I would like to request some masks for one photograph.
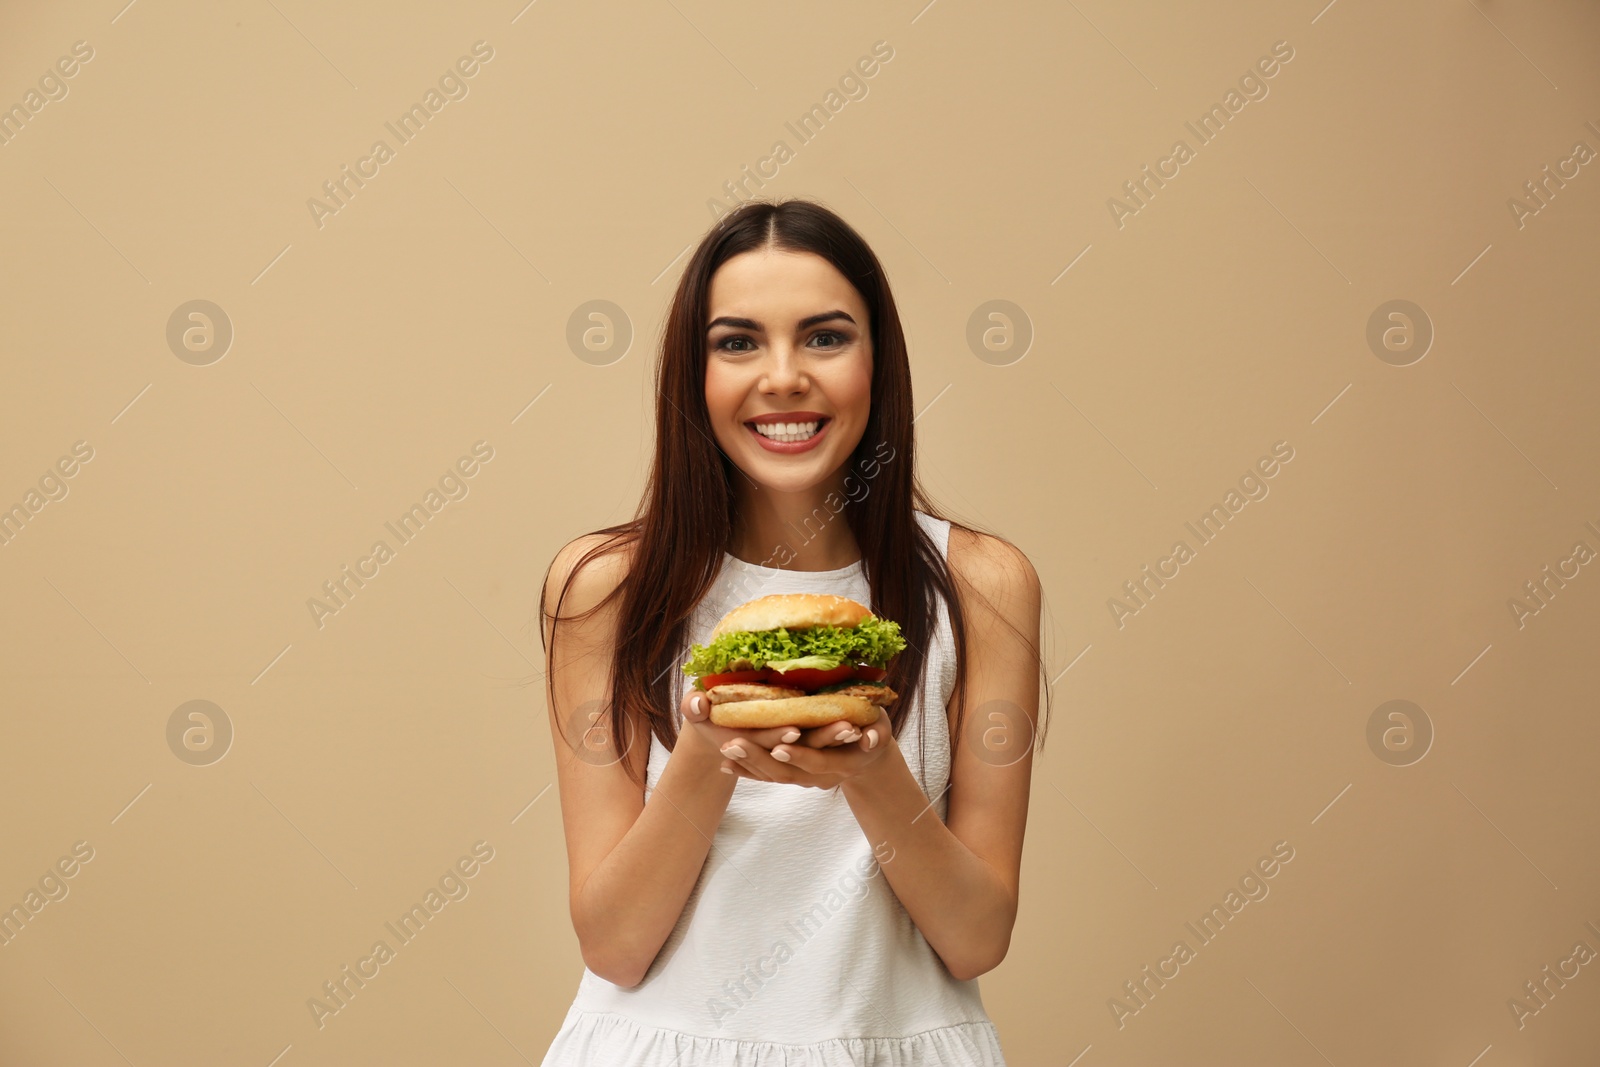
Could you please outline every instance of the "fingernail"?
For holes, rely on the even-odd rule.
[[[791,758],[788,752],[780,749],[774,749],[771,754],[774,759],[783,762],[789,762]]]
[[[877,739],[876,731],[868,731],[867,738],[867,748],[870,749],[874,747]]]
[[[859,731],[853,729],[840,736],[843,741],[852,741],[857,740],[861,736]]]
[[[691,702],[693,708],[697,714],[705,714],[705,703],[706,699],[704,695],[696,694]]]
[[[736,743],[726,747],[721,750],[724,755],[730,758],[737,759],[743,759],[746,755],[746,750]]]
[[[800,736],[799,730],[790,730],[781,736],[783,741],[791,743],[798,740]]]
[[[736,773],[733,768],[724,766],[719,769],[724,773],[732,775]]]

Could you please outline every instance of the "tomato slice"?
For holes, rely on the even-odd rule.
[[[855,668],[855,672],[856,676],[866,681],[882,681],[886,676],[888,672],[885,668],[872,667],[864,665],[860,665]]]
[[[855,669],[852,665],[845,663],[830,669],[804,668],[795,668],[785,671],[771,670],[772,683],[800,689],[810,692],[822,686],[853,678]]]
[[[733,684],[751,684],[766,683],[774,673],[765,667],[756,670],[737,671],[705,675],[699,679],[699,687],[706,691],[718,685]]]

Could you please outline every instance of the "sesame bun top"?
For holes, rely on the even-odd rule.
[[[713,640],[727,633],[779,629],[800,629],[823,625],[830,625],[845,628],[853,627],[872,614],[867,607],[851,599],[835,595],[801,593],[770,594],[744,603],[728,612],[715,627],[711,636]]]

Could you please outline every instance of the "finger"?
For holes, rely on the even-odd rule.
[[[783,744],[774,748],[770,755],[773,761],[780,764],[788,770],[787,776],[777,780],[824,789],[830,788],[838,783],[841,775],[849,773],[842,761],[850,761],[853,755],[848,751],[827,753],[808,746]]]
[[[774,758],[771,752],[764,748],[737,739],[721,747],[725,758],[733,759],[749,772],[767,781],[784,782],[791,782],[794,777],[785,762]],[[779,745],[779,749],[791,746]]]
[[[771,780],[750,769],[743,760],[724,757],[721,766],[723,773],[758,781],[769,781]]]
[[[734,778],[756,781],[763,780],[746,769],[736,761],[724,759],[722,765],[722,771]]]
[[[859,729],[849,722],[836,722],[806,731],[798,743],[813,748],[829,747],[850,742],[860,737]]]
[[[800,734],[798,741],[788,742],[783,744],[802,744],[811,749],[824,749],[827,745],[838,744],[838,734],[842,733],[839,728],[842,723],[825,723],[821,726],[814,726]]]
[[[735,731],[739,735],[747,738],[755,744],[769,751],[779,743],[798,741],[802,732],[797,728],[788,726],[756,729],[743,729]]]
[[[750,777],[765,781],[774,780],[768,769],[774,767],[767,749],[757,745],[746,737],[735,736],[719,745],[719,749],[725,760],[734,764]],[[735,731],[741,734],[745,731]]]
[[[857,736],[859,747],[864,750],[873,750],[884,744],[891,732],[891,721],[883,709],[879,706],[877,718],[870,723],[858,729]]]
[[[761,728],[716,727],[713,723],[711,728],[717,732],[719,747],[735,740],[748,741],[752,745],[769,751],[775,744],[798,741],[803,733],[798,727],[788,726]]]
[[[865,728],[859,744],[863,749],[872,750],[882,747],[892,736],[889,721],[886,716],[880,718],[877,722]]]
[[[680,704],[680,713],[686,721],[695,722],[703,722],[709,720],[710,704],[709,699],[704,691],[698,690],[691,687],[685,694]]]

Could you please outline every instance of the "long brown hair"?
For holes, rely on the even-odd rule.
[[[946,602],[956,653],[954,738],[962,738],[966,669],[965,613],[945,559],[913,516],[914,509],[944,520],[915,477],[912,382],[905,337],[885,271],[865,241],[839,216],[814,201],[796,199],[748,201],[719,220],[703,238],[679,281],[665,324],[655,374],[656,398],[654,463],[633,520],[594,532],[610,536],[587,551],[572,568],[552,614],[541,595],[541,615],[554,621],[575,573],[595,556],[633,549],[627,575],[589,615],[620,595],[623,599],[612,662],[609,738],[634,737],[627,720],[644,721],[670,752],[678,738],[671,677],[687,657],[689,616],[714,582],[734,529],[735,478],[748,478],[721,450],[713,437],[705,397],[707,315],[711,279],[722,263],[742,253],[764,249],[816,254],[831,263],[858,291],[869,311],[873,360],[869,419],[848,467],[871,481],[863,495],[847,494],[841,511],[860,547],[874,614],[898,623],[908,646],[892,661],[885,681],[901,696],[890,708],[891,728],[897,737],[916,699],[937,623],[935,594]],[[554,626],[546,650],[546,678],[553,663]],[[720,524],[705,521],[718,513],[726,517]],[[835,516],[819,507],[823,522]]]

